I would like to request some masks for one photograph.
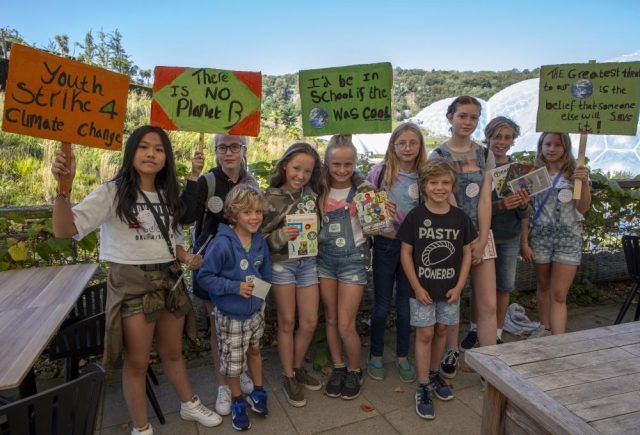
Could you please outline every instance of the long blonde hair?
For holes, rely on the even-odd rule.
[[[324,160],[322,165],[321,174],[322,176],[320,185],[321,191],[318,197],[318,205],[320,212],[320,216],[324,215],[324,205],[331,188],[331,182],[329,170],[329,161],[332,154],[335,150],[342,148],[349,148],[353,153],[354,159],[354,163],[357,162],[357,150],[352,141],[352,135],[333,135],[331,138],[325,151]]]
[[[564,154],[562,158],[563,160],[561,168],[561,172],[566,179],[572,176],[576,166],[576,162],[571,149],[571,140],[569,134],[565,133],[544,132],[540,136],[537,143],[537,149],[535,161],[535,165],[538,167],[547,166],[548,162],[544,156],[542,150],[542,145],[546,137],[551,134],[555,134],[559,136],[564,149]]]
[[[382,164],[385,171],[383,182],[387,186],[392,187],[398,176],[399,169],[398,158],[395,149],[395,143],[400,135],[406,131],[410,131],[416,134],[420,141],[419,151],[415,163],[416,171],[426,162],[427,158],[422,131],[420,129],[415,123],[407,122],[396,127],[390,137],[387,150],[384,158]]]

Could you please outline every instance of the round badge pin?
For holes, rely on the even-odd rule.
[[[417,183],[412,183],[408,188],[408,195],[413,199],[418,199],[419,197],[419,189]]]
[[[474,198],[475,197],[479,194],[480,188],[478,184],[476,183],[471,183],[466,187],[465,192],[466,196],[470,198]]]
[[[242,259],[240,262],[240,268],[243,270],[247,270],[249,263],[247,259]]]
[[[430,227],[432,223],[430,219],[429,220],[428,218],[424,220],[423,223],[425,227]]]
[[[559,191],[558,196],[558,200],[563,203],[569,203],[573,198],[573,194],[571,190],[569,189],[563,189]]]
[[[344,247],[346,244],[346,240],[344,238],[340,237],[341,238],[337,238],[335,243],[337,247]]]
[[[223,201],[220,197],[216,196],[212,196],[208,201],[207,206],[209,210],[213,213],[218,213],[223,210],[223,205],[224,205]]]

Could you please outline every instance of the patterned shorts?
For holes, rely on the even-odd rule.
[[[238,376],[247,370],[247,362],[246,353],[249,347],[260,347],[260,340],[263,335],[265,323],[262,310],[257,311],[252,317],[243,321],[234,319],[221,313],[216,307],[214,310],[220,358],[220,366],[219,370],[222,375],[232,377]]]
[[[460,309],[459,300],[452,304],[448,304],[446,300],[442,301],[435,301],[431,304],[425,305],[414,298],[410,298],[410,325],[416,327],[429,327],[437,323],[445,325],[455,325],[459,323],[459,317]]]
[[[571,265],[579,266],[581,262],[581,252],[583,239],[581,231],[571,226],[560,225],[557,227],[549,226],[539,227],[535,227],[531,232],[529,239],[530,245],[534,253],[534,263],[539,264],[548,264],[553,262]]]

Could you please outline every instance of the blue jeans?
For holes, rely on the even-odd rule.
[[[376,236],[374,240],[373,263],[374,291],[374,303],[371,321],[371,356],[382,356],[384,348],[384,332],[386,328],[386,320],[391,308],[395,282],[396,286],[395,302],[397,319],[396,320],[396,353],[398,357],[406,357],[409,352],[410,330],[410,310],[409,305],[410,285],[403,271],[400,259],[401,240],[393,239],[382,236]]]

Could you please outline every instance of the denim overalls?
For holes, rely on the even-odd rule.
[[[486,163],[485,149],[479,145],[476,150],[476,160],[477,164],[480,169],[479,171],[464,173],[456,166],[457,178],[457,189],[454,193],[458,208],[462,209],[472,220],[477,230],[479,229],[478,222],[478,205],[483,182]],[[435,151],[438,155],[455,164],[451,153],[438,147]],[[477,193],[473,196],[467,195],[467,190],[472,191],[476,190],[473,184],[477,185]]]
[[[356,248],[348,204],[343,207],[327,213],[321,218],[321,227],[318,238],[319,242],[319,251],[318,266],[321,277],[338,279],[356,284],[366,284],[366,276],[364,268],[366,243]],[[357,189],[352,185],[346,200],[347,204],[352,203]],[[327,276],[330,269],[335,274],[338,270],[342,276]]]

